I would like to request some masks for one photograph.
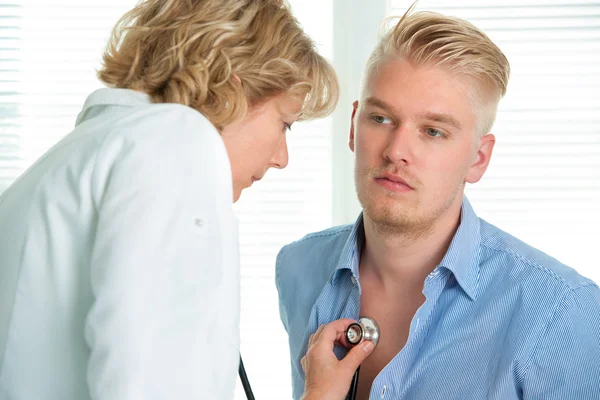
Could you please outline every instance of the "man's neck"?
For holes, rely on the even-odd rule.
[[[409,286],[421,289],[425,279],[439,264],[445,255],[457,229],[460,223],[460,204],[450,208],[427,229],[419,232],[393,232],[378,230],[374,223],[365,214],[364,219],[365,242],[361,256],[361,282],[365,278],[376,282],[385,290],[393,290],[395,286],[405,288]]]

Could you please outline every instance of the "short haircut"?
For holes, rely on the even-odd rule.
[[[393,27],[382,36],[367,62],[362,87],[367,84],[371,76],[376,73],[378,66],[387,61],[395,59],[404,59],[419,65],[442,67],[459,76],[470,77],[476,83],[469,94],[477,117],[477,131],[481,136],[490,132],[495,119],[499,101],[506,93],[510,72],[510,66],[506,57],[487,35],[466,20],[426,11],[411,13],[416,4],[415,2]]]

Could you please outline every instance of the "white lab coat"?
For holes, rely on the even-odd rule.
[[[221,137],[205,117],[191,108],[175,104],[153,104],[145,94],[126,89],[102,89],[91,94],[77,120],[76,128],[41,158],[0,197],[0,400],[75,400],[233,399],[239,358],[239,262],[237,222],[232,209],[232,184],[229,160]]]

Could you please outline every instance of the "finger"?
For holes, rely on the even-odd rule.
[[[306,373],[306,356],[302,358],[300,364],[301,362],[301,366],[304,372]]]
[[[308,346],[310,347],[317,341],[321,334],[325,326],[326,325],[320,325],[315,333],[311,335],[311,336],[309,339]]]
[[[365,340],[351,349],[344,358],[340,361],[340,365],[345,369],[349,371],[355,371],[360,365],[368,356],[373,350],[375,346],[373,342]]]

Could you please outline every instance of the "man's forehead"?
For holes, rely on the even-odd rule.
[[[472,86],[479,86],[479,82],[471,76],[459,72],[447,65],[437,64],[433,62],[424,64],[419,64],[404,58],[394,58],[383,60],[371,68],[363,83],[362,93],[363,97],[367,97],[370,92],[378,92],[382,90],[393,90],[395,85],[402,85],[408,87],[412,85],[426,85],[430,88],[433,87],[451,89],[462,91],[466,89],[470,90]]]

